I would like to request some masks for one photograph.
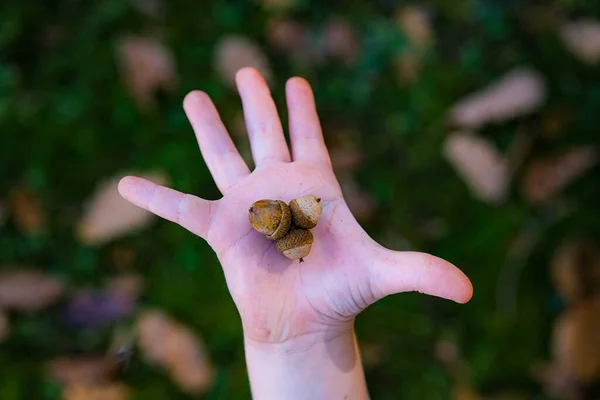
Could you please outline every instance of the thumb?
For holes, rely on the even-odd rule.
[[[417,252],[401,252],[384,249],[379,253],[371,267],[372,286],[381,297],[403,292],[414,291],[451,300],[460,303],[466,303],[471,299],[473,292],[472,284],[465,274],[452,264],[440,258],[429,254]]]

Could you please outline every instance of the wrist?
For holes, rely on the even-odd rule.
[[[360,357],[353,326],[351,324],[346,330],[331,332],[312,333],[296,337],[281,343],[269,343],[259,342],[246,337],[245,342],[246,357],[253,398],[266,400],[283,398],[292,400],[309,399],[368,399]]]
[[[256,339],[255,337],[244,332],[244,343],[245,347],[261,353],[267,353],[271,355],[290,356],[307,352],[316,347],[321,346],[327,343],[338,341],[347,338],[354,337],[354,319],[346,324],[329,329],[299,334],[281,341],[272,341]]]

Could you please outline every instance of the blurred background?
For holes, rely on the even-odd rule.
[[[251,163],[239,99],[232,82],[238,68],[251,65],[265,73],[285,122],[284,82],[294,74],[307,78],[314,87],[327,143],[350,209],[371,236],[392,249],[427,251],[456,263],[474,281],[474,300],[463,306],[414,293],[385,298],[357,318],[357,329],[369,386],[373,399],[599,399],[600,370],[600,171],[597,164],[600,105],[600,3],[592,0],[474,0],[374,1],[260,0],[244,1],[89,0],[3,1],[0,21],[0,398],[4,399],[249,399],[240,322],[213,251],[201,240],[124,202],[115,191],[119,177],[132,172],[212,200],[220,196],[202,159],[181,106],[184,95],[194,88],[210,93],[242,154]]]

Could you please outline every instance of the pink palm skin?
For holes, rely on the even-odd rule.
[[[127,200],[187,229],[206,240],[216,253],[222,266],[229,290],[240,314],[246,339],[255,343],[296,345],[336,337],[352,330],[354,317],[371,304],[388,295],[411,291],[416,291],[464,303],[472,297],[472,286],[468,278],[452,264],[432,255],[416,252],[398,252],[384,248],[368,236],[355,219],[346,204],[331,165],[323,139],[310,86],[302,78],[292,78],[287,85],[287,97],[290,119],[291,154],[285,142],[281,123],[265,82],[257,71],[243,68],[236,77],[242,99],[256,169],[251,173],[235,148],[208,96],[201,92],[191,92],[184,101],[184,107],[198,139],[202,154],[223,196],[220,200],[211,201],[163,187],[137,177],[126,177],[119,183],[119,191]],[[286,202],[306,194],[313,194],[322,199],[323,212],[318,224],[312,231],[315,239],[311,252],[302,263],[288,259],[276,250],[273,242],[251,228],[248,218],[248,209],[253,202],[262,199],[280,199]]]

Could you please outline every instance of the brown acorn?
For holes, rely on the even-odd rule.
[[[313,195],[305,195],[290,202],[289,206],[292,216],[292,220],[295,226],[306,229],[311,229],[316,226],[322,212],[322,206],[321,199]]]
[[[288,258],[292,260],[298,259],[303,262],[303,257],[306,257],[310,252],[314,238],[311,232],[308,230],[298,228],[294,228],[288,232],[285,236],[276,241],[276,246],[277,250],[282,253]]]
[[[255,230],[265,235],[269,239],[276,240],[284,236],[289,231],[291,224],[291,212],[285,202],[278,200],[270,200],[266,199],[257,201],[253,203],[249,210],[249,220]]]

